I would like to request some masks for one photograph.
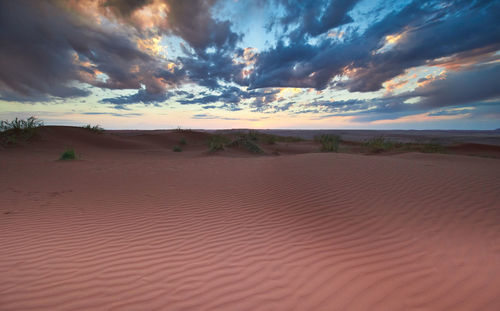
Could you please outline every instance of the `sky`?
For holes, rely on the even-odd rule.
[[[373,129],[500,129],[500,1],[470,0],[445,1],[373,0],[123,0],[2,0],[0,4],[0,120],[37,116],[47,124],[80,126],[97,123],[107,129],[216,128]]]

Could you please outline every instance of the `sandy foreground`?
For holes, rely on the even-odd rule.
[[[0,310],[500,310],[500,159],[453,155],[409,153],[391,156],[318,153],[292,154],[277,156],[250,156],[234,152],[211,155],[202,152],[202,138],[191,132],[185,152],[174,153],[169,146],[177,140],[178,136],[145,135],[131,139],[121,136],[91,134],[78,130],[51,130],[31,145],[0,149]],[[79,161],[56,161],[60,153],[69,143],[82,155]]]

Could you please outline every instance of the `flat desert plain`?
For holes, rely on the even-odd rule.
[[[367,310],[500,310],[500,162],[499,158],[408,152],[393,154],[319,153],[314,142],[278,143],[275,151],[256,156],[234,148],[212,153],[207,151],[207,133],[184,131],[137,132],[126,131],[98,134],[81,128],[44,127],[35,141],[0,149],[0,310]],[[67,147],[74,147],[79,160],[58,161],[60,154]],[[171,150],[183,138],[187,141],[180,153]]]

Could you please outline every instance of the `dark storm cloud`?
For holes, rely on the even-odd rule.
[[[63,98],[89,95],[88,91],[71,84],[78,81],[101,87],[117,89],[124,88],[140,88],[142,82],[151,88],[143,71],[131,73],[133,65],[139,68],[152,66],[153,59],[148,55],[138,50],[135,44],[128,39],[126,33],[113,32],[94,27],[92,24],[71,15],[56,1],[0,1],[0,8],[0,87],[0,93],[5,100],[44,100],[51,96]],[[107,76],[107,81],[94,79],[99,71]],[[93,66],[81,65],[91,61]]]
[[[109,103],[115,105],[115,109],[118,106],[124,106],[136,103],[153,104],[159,103],[165,101],[173,96],[172,92],[167,92],[151,93],[144,89],[140,89],[137,93],[130,95],[126,96],[122,96],[111,98],[106,98],[101,100],[100,102],[105,103]]]
[[[500,80],[498,62],[500,46],[500,1],[433,1],[413,0],[386,15],[361,21],[364,25],[353,23],[354,9],[364,4],[358,0],[325,0],[313,1],[279,0],[253,2],[265,8],[279,7],[272,30],[277,37],[276,43],[259,52],[241,46],[242,35],[232,30],[235,22],[213,17],[218,0],[101,0],[93,7],[79,0],[0,1],[0,99],[11,101],[45,101],[90,95],[89,86],[117,90],[136,90],[132,95],[101,99],[100,102],[127,111],[129,104],[140,103],[158,105],[170,99],[185,105],[196,104],[208,109],[240,110],[244,107],[256,112],[326,113],[331,115],[404,114],[492,102],[500,96],[495,82]],[[294,103],[278,96],[276,87],[294,87],[368,92],[380,90],[383,84],[411,68],[423,65],[440,66],[447,69],[446,79],[420,78],[421,86],[410,92],[379,97],[372,100],[314,101],[301,111],[294,111]],[[140,41],[158,37],[177,37],[181,39],[180,55],[168,60],[140,46]],[[188,93],[174,89],[187,84],[204,87],[207,92]],[[147,6],[154,7],[158,16],[143,17],[140,10]],[[392,45],[387,44],[387,35],[401,36]],[[329,31],[338,33],[343,30],[343,39],[329,37]],[[99,24],[95,15],[106,17]],[[489,65],[474,66],[477,62]],[[404,103],[411,98],[415,103]]]
[[[421,12],[427,12],[417,17],[426,16],[432,21],[423,23],[419,20],[415,25],[415,29],[410,29],[393,49],[383,53],[378,53],[370,57],[369,61],[360,62],[361,69],[353,75],[347,84],[349,91],[375,91],[381,88],[383,83],[403,73],[406,69],[424,64],[428,61],[475,49],[482,48],[482,52],[486,53],[500,49],[500,24],[496,21],[500,20],[500,6],[498,2],[482,7],[474,6],[459,10],[454,7],[444,10],[432,10],[424,6]],[[388,21],[382,21],[391,25],[391,17],[388,17]],[[378,33],[376,28],[373,33]]]
[[[165,14],[166,18],[157,26],[160,34],[164,34],[178,36],[188,43],[197,53],[202,53],[208,48],[212,47],[218,50],[224,49],[231,50],[242,37],[231,30],[231,22],[227,21],[219,21],[214,19],[211,13],[213,7],[217,0],[160,0],[168,6],[160,13]],[[109,8],[119,17],[128,17],[135,11],[153,2],[152,0],[107,0],[101,6]]]
[[[455,72],[451,72],[446,79],[438,79],[424,86],[418,88],[413,92],[406,94],[408,96],[419,96],[424,98],[417,106],[423,109],[441,107],[471,103],[476,103],[500,97],[500,89],[499,85],[500,77],[500,64],[495,63],[493,64],[477,66],[467,70]]]
[[[190,82],[206,87],[212,90],[220,88],[220,82],[242,81],[239,76],[243,66],[232,63],[232,54],[235,50],[235,45],[242,38],[231,30],[231,23],[227,21],[216,21],[211,14],[211,8],[217,1],[189,0],[183,1],[164,1],[168,6],[168,13],[164,24],[160,25],[160,33],[170,34],[181,37],[194,50],[194,54],[183,45],[184,52],[187,56],[178,58],[177,61],[182,68],[173,71],[159,69],[153,74],[161,79],[164,83],[170,86],[177,86],[181,83]],[[165,90],[153,90],[146,86],[146,92],[139,92],[133,96],[113,98],[105,101],[119,102],[123,100],[127,103],[138,102],[158,102]],[[208,48],[214,48],[214,52],[208,52]],[[135,9],[143,6],[136,3]],[[122,5],[118,1],[115,5]]]
[[[223,53],[215,52],[217,53],[205,53],[199,56],[185,57],[180,57],[179,60],[183,65],[183,69],[186,73],[187,78],[198,85],[206,87],[212,90],[220,88],[220,81],[229,82],[236,80],[242,69],[243,65],[234,64],[231,56]]]
[[[89,91],[74,83],[79,82],[106,89],[138,89],[136,95],[106,99],[102,101],[120,105],[138,102],[157,102],[167,98],[166,89],[175,87],[187,81],[193,82],[213,89],[219,87],[219,81],[229,81],[239,73],[239,67],[233,67],[229,54],[240,37],[230,30],[230,23],[214,21],[209,10],[215,1],[166,1],[169,5],[168,25],[161,25],[163,32],[181,36],[196,51],[197,55],[180,59],[184,64],[179,63],[174,70],[166,70],[163,61],[138,49],[131,33],[125,28],[120,30],[102,27],[76,12],[72,12],[65,6],[66,2],[53,0],[31,1],[0,1],[0,98],[4,100],[27,101],[38,101],[49,100],[53,97],[65,98],[89,95]],[[109,1],[102,2],[101,6],[121,17],[128,17],[136,10],[152,1]],[[206,53],[206,48],[217,48],[215,53]]]
[[[214,108],[218,108],[230,111],[237,111],[242,110],[240,104],[243,100],[250,99],[254,100],[249,104],[253,111],[261,111],[265,110],[268,104],[276,100],[276,96],[279,91],[275,89],[271,90],[254,90],[246,91],[238,87],[228,87],[220,90],[220,94],[215,95],[211,94],[195,98],[176,100],[180,103],[184,105],[196,104],[205,105],[206,109]],[[223,103],[221,106],[207,105],[213,103]]]
[[[285,45],[281,40],[276,47],[260,54],[257,61],[255,70],[250,79],[250,88],[271,87],[313,87],[320,90],[326,88],[334,77],[343,75],[345,67],[357,69],[347,82],[337,83],[337,87],[355,91],[367,92],[379,90],[383,83],[403,73],[406,69],[424,64],[435,59],[479,48],[491,51],[500,50],[500,1],[458,1],[447,6],[440,2],[414,1],[400,11],[389,14],[371,26],[362,35],[351,31],[343,41],[325,39],[314,45],[306,42],[296,41]],[[394,34],[402,34],[400,41],[386,51],[379,51],[384,45],[385,36]]]
[[[211,9],[216,0],[186,0],[180,1],[174,0],[166,1],[169,6],[169,13],[166,20],[167,24],[167,28],[169,32],[182,38],[193,48],[199,52],[211,47],[219,49],[232,49],[240,38],[238,35],[231,30],[231,23],[228,21],[216,21],[211,14]]]
[[[108,7],[113,9],[116,14],[121,16],[124,17],[129,17],[133,11],[142,7],[152,2],[152,0],[107,0],[101,5],[104,7]]]
[[[298,40],[303,41],[307,35],[313,36],[317,36],[326,32],[338,26],[352,22],[354,20],[347,14],[360,0],[333,0],[311,1],[285,0],[277,0],[278,4],[282,6],[286,12],[284,16],[279,19],[279,23],[286,29],[296,26],[293,30],[290,36],[294,41]]]
[[[395,117],[438,110],[432,115],[443,115],[450,112],[443,112],[439,109],[498,105],[500,101],[500,89],[497,84],[500,79],[500,63],[472,67],[466,70],[449,73],[446,79],[436,79],[412,91],[390,96],[386,96],[369,100],[318,101],[309,104],[307,109],[300,112],[319,113],[326,113],[325,117],[334,116],[359,116],[358,120],[371,121],[381,118],[387,119],[389,115]],[[406,103],[411,99],[417,99],[413,104]]]

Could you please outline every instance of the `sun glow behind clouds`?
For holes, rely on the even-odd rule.
[[[296,0],[271,2],[234,0],[184,2],[172,0],[124,1],[99,0],[37,1],[9,1],[17,15],[3,23],[11,37],[0,42],[1,63],[5,78],[0,77],[0,104],[16,102],[21,108],[24,102],[31,103],[41,111],[61,113],[63,107],[72,119],[84,116],[116,121],[121,117],[128,126],[131,118],[158,125],[160,119],[168,126],[182,122],[224,127],[236,124],[282,126],[282,122],[309,127],[314,119],[320,127],[346,126],[345,121],[356,127],[364,127],[355,117],[395,119],[394,115],[405,114],[409,122],[440,121],[436,117],[451,116],[452,112],[444,113],[440,109],[457,106],[458,99],[449,95],[447,89],[457,86],[467,100],[459,105],[476,108],[464,113],[453,111],[455,120],[477,125],[484,111],[491,117],[498,108],[500,94],[489,83],[474,84],[481,76],[485,82],[498,80],[494,70],[500,62],[498,22],[494,13],[500,6],[497,2],[450,2],[444,7],[440,1],[430,1],[423,5],[417,1],[408,0],[374,4],[371,0],[335,2],[330,13],[330,0],[311,5]],[[427,114],[432,118],[410,119],[411,115]],[[40,29],[35,40],[27,29]],[[24,20],[27,27],[17,27],[18,20]],[[190,118],[195,115],[208,115],[203,119]],[[383,124],[370,121],[364,124],[371,126]],[[4,9],[7,2],[0,2],[0,9]],[[487,102],[490,107],[479,106]]]

